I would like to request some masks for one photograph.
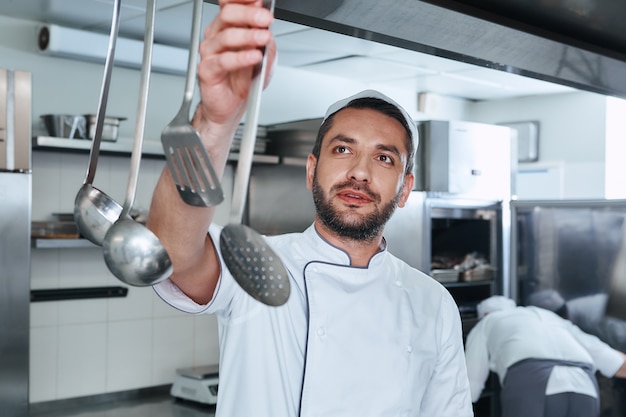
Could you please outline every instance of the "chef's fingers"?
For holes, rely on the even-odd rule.
[[[268,50],[270,66],[274,63],[275,51],[275,42],[269,28],[273,20],[273,14],[268,10],[262,7],[262,0],[237,0],[227,1],[223,0],[220,4],[220,11],[213,21],[205,29],[204,38],[200,45],[201,60],[199,66],[199,81],[209,84],[222,83],[228,78],[234,93],[242,98],[247,96],[249,82],[251,78],[251,69],[262,60],[264,47]]]
[[[238,3],[245,4],[255,4],[260,5],[262,4],[262,0],[219,0],[218,4],[221,8],[222,7],[228,4]]]
[[[273,42],[271,33],[268,29],[272,22],[273,16],[269,10],[259,6],[261,2],[255,1],[240,0],[248,3],[225,2],[213,22],[205,29],[204,38],[200,46],[201,62],[203,66],[214,65],[217,72],[226,72],[239,70],[257,64],[262,59],[262,48]],[[274,49],[275,45],[270,45],[269,49]]]
[[[204,38],[200,45],[200,61],[198,67],[198,76],[201,98],[199,120],[221,125],[238,122],[245,109],[245,104],[249,91],[254,67],[262,60],[264,47],[268,52],[268,64],[273,65],[276,49],[275,41],[268,27],[273,19],[272,13],[262,7],[262,1],[253,0],[234,0],[232,1],[222,1],[220,11],[213,21],[205,29]],[[271,66],[267,72],[271,74]]]
[[[273,21],[273,16],[272,12],[263,7],[261,2],[254,1],[246,3],[230,2],[220,7],[218,14],[211,24],[207,28],[204,34],[207,39],[212,37],[221,32],[229,28],[256,29],[262,29],[267,30]]]

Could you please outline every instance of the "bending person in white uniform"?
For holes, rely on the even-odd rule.
[[[218,316],[220,344],[219,392],[216,411],[218,417],[374,416],[469,417],[473,415],[465,363],[460,316],[454,300],[441,284],[388,253],[383,235],[384,225],[397,207],[403,207],[414,185],[413,160],[418,141],[416,127],[409,114],[389,98],[375,91],[366,91],[330,106],[306,166],[307,187],[312,191],[316,207],[315,221],[305,232],[268,237],[267,242],[283,261],[290,275],[291,293],[289,300],[278,308],[261,304],[242,290],[229,272],[216,248],[222,228],[212,223],[215,208],[188,207],[181,199],[166,167],[155,189],[148,223],[170,254],[174,272],[170,278],[154,286],[158,294],[172,306],[189,313],[212,313]],[[201,100],[192,120],[218,172],[223,173],[232,141],[245,108],[253,66],[261,60],[260,48],[267,47],[271,59],[275,53],[275,43],[268,28],[273,16],[256,0],[220,0],[220,12],[204,32],[198,76]]]
[[[507,417],[599,417],[599,396],[595,372],[599,371],[605,376],[626,378],[626,355],[612,348],[596,337],[585,333],[572,323],[547,310],[537,307],[518,307],[513,300],[502,296],[493,296],[478,304],[479,321],[468,335],[466,342],[466,358],[473,402],[477,402],[482,392],[491,370],[498,375],[501,386],[502,415]]]

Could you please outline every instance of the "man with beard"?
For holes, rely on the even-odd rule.
[[[289,274],[291,293],[287,302],[277,307],[259,303],[238,286],[217,249],[221,227],[211,223],[215,209],[188,206],[180,199],[167,167],[155,188],[148,226],[156,233],[172,259],[174,274],[154,287],[158,295],[171,305],[190,314],[210,313],[218,316],[220,344],[219,392],[216,413],[217,417],[375,416],[468,417],[473,415],[466,372],[460,318],[456,304],[442,285],[388,253],[383,235],[384,226],[396,207],[403,207],[413,187],[413,159],[418,140],[416,128],[410,116],[391,99],[376,91],[365,91],[331,105],[320,128],[317,139],[306,165],[307,186],[313,193],[316,210],[315,221],[305,232],[266,237],[267,243],[281,259]],[[272,63],[276,47],[268,28],[273,16],[255,0],[220,1],[220,12],[205,31],[198,74],[201,100],[192,120],[218,172],[223,172],[234,133],[244,112],[253,66],[261,60],[260,47],[266,47]]]

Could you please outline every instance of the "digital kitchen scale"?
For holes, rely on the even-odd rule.
[[[205,404],[216,404],[217,400],[218,384],[218,376],[219,372],[218,365],[209,365],[180,369],[176,370],[178,375],[171,388],[170,393],[173,397],[197,402]]]

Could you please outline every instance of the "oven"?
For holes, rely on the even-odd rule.
[[[509,280],[508,231],[506,219],[508,215],[508,202],[465,198],[413,191],[405,207],[397,209],[387,225],[384,235],[390,252],[414,267],[429,275],[447,288],[457,303],[467,331],[475,323],[477,303],[491,295],[504,293]]]

